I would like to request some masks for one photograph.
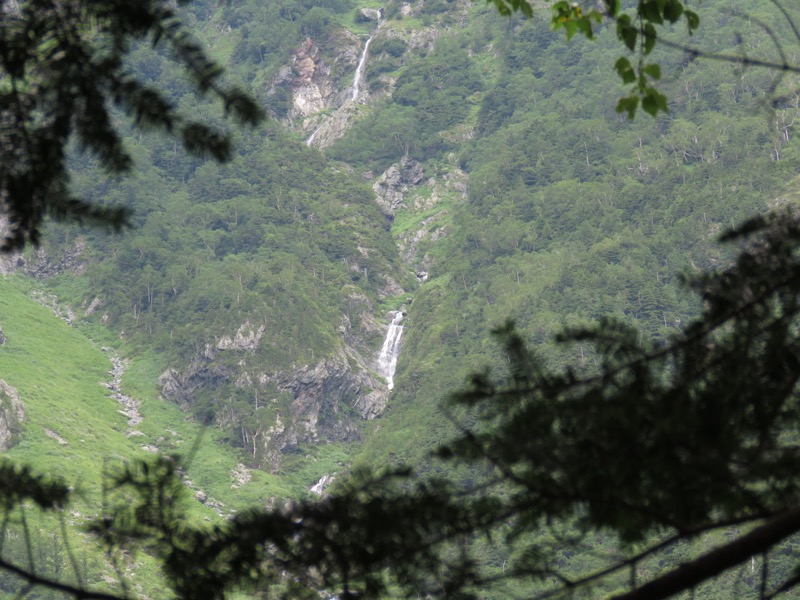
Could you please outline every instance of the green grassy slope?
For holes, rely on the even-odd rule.
[[[69,481],[82,481],[89,498],[96,500],[100,487],[103,460],[134,456],[139,452],[133,442],[125,436],[126,418],[118,412],[120,407],[100,384],[109,380],[110,363],[104,353],[77,330],[60,321],[49,309],[33,301],[14,280],[0,280],[0,313],[7,342],[0,350],[0,371],[4,380],[18,390],[26,411],[27,419],[23,440],[8,453],[12,457],[31,464],[41,471],[59,473]]]
[[[120,406],[101,383],[111,380],[109,355],[84,334],[89,329],[71,327],[56,317],[50,309],[32,300],[29,293],[30,282],[11,278],[0,280],[0,323],[9,341],[0,348],[0,372],[4,380],[18,390],[28,416],[22,441],[7,453],[10,457],[29,464],[46,473],[57,473],[70,483],[79,481],[88,501],[98,502],[104,463],[146,456],[143,446],[156,446],[163,452],[180,454],[189,460],[188,475],[196,487],[225,505],[226,511],[262,503],[271,497],[297,497],[303,495],[305,488],[331,469],[341,457],[341,449],[336,446],[322,450],[300,471],[286,481],[262,471],[253,471],[248,482],[240,487],[232,474],[241,460],[240,453],[221,441],[218,431],[198,425],[175,405],[160,398],[155,384],[158,375],[157,362],[151,354],[142,355],[130,363],[123,379],[123,391],[140,401],[143,421],[134,428],[136,434],[131,436]],[[103,330],[93,329],[92,334],[107,335]],[[110,347],[114,340],[105,339]]]
[[[109,353],[85,334],[104,337],[104,346],[114,346],[105,330],[72,327],[57,317],[52,310],[31,298],[31,282],[15,277],[0,279],[0,323],[8,341],[0,348],[0,377],[18,391],[27,415],[21,441],[5,453],[7,457],[33,468],[37,473],[60,478],[76,489],[67,519],[68,537],[90,584],[104,587],[115,578],[98,545],[78,532],[87,519],[100,513],[102,504],[102,487],[108,471],[126,461],[149,455],[143,446],[155,445],[163,452],[182,454],[188,461],[186,477],[191,483],[187,497],[202,489],[207,503],[189,502],[191,517],[204,521],[247,507],[264,506],[270,499],[304,496],[307,487],[326,473],[335,472],[344,455],[338,446],[327,447],[305,460],[291,477],[283,478],[259,470],[249,472],[250,478],[242,485],[233,475],[242,458],[237,450],[222,442],[218,431],[200,426],[173,404],[159,398],[155,384],[157,372],[153,358],[146,354],[130,364],[123,378],[123,391],[139,400],[142,422],[130,429],[118,403],[101,383],[111,381]],[[57,519],[27,510],[33,547],[37,556],[36,569],[47,576],[68,571],[64,542]],[[139,556],[125,569],[137,592],[147,597],[163,597],[157,566],[146,556]],[[18,537],[6,546],[4,558],[23,557],[24,547]],[[0,591],[9,589],[5,576],[0,578]]]

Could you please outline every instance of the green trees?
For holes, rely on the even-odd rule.
[[[798,299],[796,260],[798,226],[795,216],[781,215],[766,220],[756,219],[726,236],[727,241],[752,240],[731,269],[699,277],[691,284],[704,299],[703,315],[665,343],[645,344],[637,331],[610,321],[561,334],[561,342],[592,345],[600,362],[596,370],[572,366],[553,372],[528,350],[511,328],[499,331],[509,363],[508,374],[499,380],[483,374],[474,377],[470,388],[454,397],[455,403],[469,407],[470,425],[456,441],[440,450],[440,455],[487,466],[487,494],[522,546],[512,570],[522,577],[550,577],[553,589],[600,583],[618,571],[631,575],[630,589],[616,598],[665,598],[690,589],[751,557],[759,557],[764,595],[786,593],[799,583],[792,571],[797,567],[769,554],[800,529],[797,518],[796,429],[799,406],[796,387],[800,374],[795,354]],[[576,574],[561,571],[551,547],[535,542],[526,548],[522,531],[534,530],[554,520],[573,522],[576,531],[614,531],[630,551],[601,569]],[[675,570],[639,586],[636,581],[636,566],[671,552],[681,541],[733,525],[757,525],[754,531],[689,560]],[[625,587],[620,578],[612,586]]]
[[[442,294],[443,280],[416,296],[415,311],[442,302],[436,325],[442,336],[464,336],[454,321],[496,317],[495,292],[522,279],[539,292],[523,306],[526,332],[545,322],[545,299],[557,297],[564,314],[577,307],[602,316],[611,302],[599,303],[592,289],[607,285],[618,293],[616,305],[643,326],[636,330],[606,319],[596,326],[568,329],[557,356],[532,357],[518,335],[507,329],[503,333],[508,371],[501,376],[477,375],[471,389],[457,395],[449,411],[462,435],[440,450],[448,466],[426,466],[428,471],[449,473],[454,520],[441,523],[443,529],[458,522],[474,534],[471,547],[456,532],[448,539],[465,554],[447,564],[459,552],[442,543],[443,560],[430,570],[418,593],[442,593],[434,582],[436,567],[468,582],[460,592],[477,597],[586,597],[616,594],[623,598],[659,598],[685,592],[710,597],[771,597],[795,593],[797,563],[791,557],[797,530],[796,429],[798,368],[794,356],[796,217],[790,214],[750,223],[726,238],[734,244],[752,244],[735,265],[698,278],[693,285],[700,294],[696,321],[676,327],[675,297],[665,294],[661,271],[665,262],[677,263],[647,207],[670,206],[666,217],[678,223],[696,219],[697,238],[708,237],[709,227],[696,209],[712,190],[696,184],[700,178],[717,176],[748,149],[744,134],[729,125],[739,109],[698,120],[672,116],[659,119],[652,138],[633,140],[620,121],[591,119],[607,110],[604,102],[563,93],[548,75],[560,66],[563,81],[574,77],[576,60],[591,61],[594,51],[579,47],[558,53],[559,62],[542,66],[522,35],[504,41],[514,52],[498,52],[538,79],[532,91],[558,97],[572,109],[571,120],[523,109],[537,100],[513,89],[501,76],[496,94],[485,95],[478,128],[501,134],[480,141],[461,160],[472,176],[469,202],[449,250],[469,261],[451,273],[449,295]],[[687,68],[686,112],[696,118],[706,105],[755,99],[743,79],[741,96],[732,89],[721,99],[716,83],[724,73],[700,70]],[[527,243],[537,250],[536,262],[561,261],[565,266],[557,283],[526,275],[520,247]],[[493,562],[480,543],[480,533],[512,548],[506,563]],[[528,220],[538,239],[519,244],[506,218],[511,215]],[[739,187],[742,202],[759,191],[761,177],[771,177],[763,152],[764,168],[745,176],[753,185]],[[625,140],[639,148],[634,162],[623,165],[611,158]],[[656,178],[666,159],[680,161],[682,174]],[[485,298],[471,314],[461,309],[466,290]],[[645,226],[610,235],[609,223],[622,219]],[[430,368],[445,372],[471,357],[466,353]],[[617,555],[596,541],[615,536],[622,542]],[[718,575],[746,561],[746,569],[716,580]],[[580,240],[587,250],[578,261],[581,245],[565,246],[564,238]],[[516,581],[507,596],[491,586]],[[719,214],[742,216],[733,202]],[[739,185],[737,173],[716,182]],[[641,23],[650,9],[639,3]],[[650,92],[636,89],[639,102]],[[458,500],[458,492],[479,497]],[[748,579],[737,591],[735,579]]]
[[[228,135],[182,113],[166,99],[164,91],[148,85],[143,77],[132,72],[125,60],[132,43],[142,39],[165,44],[192,78],[199,91],[213,94],[223,105],[225,111],[242,123],[255,124],[261,119],[260,109],[243,91],[223,85],[220,68],[207,58],[167,2],[152,0],[112,3],[102,2],[39,0],[5,5],[0,31],[0,66],[4,78],[0,92],[0,116],[3,124],[0,142],[0,192],[10,224],[5,244],[6,248],[21,248],[28,242],[37,243],[42,220],[47,216],[62,220],[89,221],[119,229],[128,223],[128,208],[87,202],[75,196],[70,189],[66,152],[68,144],[73,142],[96,157],[109,173],[128,173],[133,162],[113,121],[110,106],[117,105],[141,128],[162,130],[176,137],[190,153],[225,160],[231,152]]]
[[[756,239],[734,267],[696,281],[706,307],[694,322],[680,332],[666,326],[670,299],[662,297],[656,259],[626,262],[630,252],[647,252],[640,233],[624,233],[613,239],[601,235],[608,223],[649,202],[672,202],[674,219],[691,218],[693,198],[652,194],[645,185],[665,156],[638,139],[641,151],[619,188],[598,179],[620,134],[592,114],[575,121],[575,130],[554,118],[523,119],[470,157],[481,177],[469,199],[476,225],[462,230],[464,244],[476,247],[450,282],[436,283],[443,303],[465,288],[473,266],[489,266],[511,288],[537,276],[520,256],[577,229],[604,269],[591,270],[549,246],[540,258],[568,264],[555,280],[536,283],[556,288],[566,301],[602,313],[574,284],[580,279],[617,286],[619,310],[629,310],[661,341],[610,321],[563,334],[591,358],[553,369],[531,354],[509,327],[502,332],[509,372],[500,376],[478,375],[450,408],[462,434],[438,452],[448,463],[449,481],[410,482],[399,475],[355,481],[320,503],[301,503],[276,511],[253,511],[215,528],[185,522],[175,464],[164,459],[126,469],[114,482],[113,501],[92,529],[112,551],[142,546],[159,558],[179,597],[218,597],[243,582],[286,597],[313,597],[320,588],[348,597],[488,595],[492,585],[515,585],[529,596],[565,594],[594,584],[601,593],[624,589],[621,597],[662,597],[697,586],[743,560],[754,559],[766,596],[791,590],[797,582],[779,544],[797,529],[794,428],[796,421],[797,226],[791,216],[750,224],[730,239]],[[151,337],[167,310],[191,313],[211,302],[235,303],[275,297],[274,289],[287,287],[300,299],[317,298],[318,288],[304,290],[296,275],[300,267],[327,272],[327,258],[338,261],[358,252],[336,226],[336,220],[356,218],[344,202],[361,201],[360,218],[380,219],[361,191],[334,190],[343,202],[319,202],[318,193],[278,195],[274,211],[247,199],[256,170],[271,193],[286,178],[319,181],[292,165],[291,152],[304,151],[296,144],[281,161],[265,160],[250,172],[237,162],[221,176],[213,165],[199,168],[181,218],[203,222],[204,234],[193,240],[150,197],[141,232],[118,256],[120,266],[143,265],[117,286],[111,306],[131,308],[131,314],[110,314]],[[438,56],[398,80],[397,103],[404,106],[375,141],[377,164],[392,162],[423,136],[425,153],[442,150],[434,134],[465,119],[465,101],[478,87],[468,54],[458,47],[442,54],[470,75],[441,91],[430,84],[448,75]],[[674,158],[691,169],[726,160],[724,122],[663,124],[664,138]],[[654,36],[652,24],[685,16],[678,2],[638,3],[638,29],[613,2],[606,7],[627,47],[648,55]],[[536,81],[535,64],[515,88],[509,74],[482,104],[477,119],[483,133],[498,131]],[[652,83],[656,69],[619,62],[618,71],[636,92],[620,108],[663,109]],[[238,254],[266,242],[265,254],[285,256],[280,270],[260,273]],[[242,443],[248,446],[268,419],[231,403],[232,419],[243,420]],[[557,25],[589,34],[592,21],[571,5],[556,4]],[[566,178],[557,152],[514,153],[519,140],[530,148],[558,138],[572,151]],[[163,272],[163,241],[197,251],[182,266]],[[487,317],[483,313],[457,313],[436,332],[441,342],[462,335],[463,321]],[[595,539],[616,534],[624,542],[619,554],[596,557]],[[535,323],[545,336],[558,322],[551,311],[536,309]],[[719,532],[729,525],[756,527],[752,533],[728,542]],[[668,566],[683,561],[687,566],[642,586],[661,562]],[[644,264],[656,271],[648,286],[639,286],[630,272]],[[319,288],[335,295],[343,272],[331,269]],[[273,227],[276,221],[306,221],[291,237]],[[523,43],[508,51],[509,63],[525,64]],[[568,68],[582,57],[572,48],[557,57]],[[492,306],[492,285],[470,280]],[[298,266],[286,248],[302,247],[306,262]],[[323,23],[327,17],[321,8],[300,26]],[[197,343],[197,330],[191,322],[182,336]],[[323,219],[302,218],[323,210],[333,213]],[[75,597],[106,597],[73,589]],[[369,277],[350,272],[366,289]],[[47,584],[21,569],[31,584]],[[481,163],[491,148],[495,164]],[[120,278],[113,268],[99,278]],[[713,101],[705,90],[695,102]],[[191,277],[200,279],[203,289],[192,288]],[[497,545],[487,550],[482,533]]]
[[[449,467],[445,475],[409,481],[406,469],[380,476],[358,475],[321,502],[298,502],[281,510],[245,512],[217,528],[185,523],[179,499],[186,494],[175,475],[177,463],[166,459],[125,469],[115,479],[110,511],[93,529],[113,550],[144,545],[160,559],[177,595],[183,598],[221,598],[228,589],[246,584],[283,599],[312,597],[322,588],[345,598],[432,597],[477,598],[500,586],[530,598],[569,597],[591,586],[596,594],[622,600],[667,598],[695,590],[719,598],[721,590],[702,586],[743,561],[753,573],[752,597],[771,598],[792,593],[800,583],[792,539],[800,530],[797,436],[800,335],[800,224],[794,214],[753,219],[725,236],[725,241],[745,246],[733,266],[697,277],[690,283],[705,305],[696,319],[661,342],[650,342],[636,330],[611,320],[562,333],[560,343],[585,345],[598,362],[553,369],[528,349],[510,325],[498,331],[507,360],[504,374],[476,373],[469,387],[451,398],[451,416],[461,433],[436,452]],[[599,546],[599,539],[617,535],[621,545],[615,552]],[[488,554],[487,545],[505,548],[501,565]]]

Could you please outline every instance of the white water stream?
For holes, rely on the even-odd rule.
[[[305,146],[310,146],[314,140],[317,134],[320,130],[322,126],[323,125],[320,125],[314,130],[310,136],[305,142]]]
[[[378,365],[380,372],[387,380],[387,386],[389,390],[393,390],[393,378],[396,368],[398,358],[400,351],[400,342],[403,330],[403,326],[400,323],[405,315],[402,311],[398,311],[395,315],[390,325],[378,359]]]
[[[369,46],[373,38],[372,34],[366,42],[356,69],[352,88],[351,101],[355,101],[357,99],[359,92],[359,85],[363,76]]]
[[[357,100],[360,90],[360,85],[362,81],[365,70],[369,46],[373,39],[374,34],[367,39],[359,59],[356,69],[350,95],[350,102]],[[318,126],[305,141],[305,146],[311,146],[315,139],[318,133],[322,128],[326,121],[323,119],[323,123]],[[379,19],[375,32],[380,28],[380,20]]]

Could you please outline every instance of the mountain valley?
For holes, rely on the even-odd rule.
[[[654,340],[665,340],[699,313],[698,303],[682,287],[682,275],[726,267],[737,249],[718,244],[719,234],[755,213],[793,205],[796,199],[798,147],[792,126],[800,114],[795,76],[700,60],[657,47],[670,113],[629,119],[614,109],[621,92],[614,66],[619,52],[610,26],[600,25],[596,41],[571,40],[551,30],[547,18],[500,17],[493,6],[461,0],[396,1],[292,0],[277,2],[195,0],[181,9],[185,20],[232,80],[248,89],[269,114],[265,126],[234,131],[235,155],[226,165],[187,156],[168,139],[142,132],[120,117],[136,167],[134,175],[120,180],[75,148],[71,182],[76,193],[92,202],[133,208],[135,227],[120,234],[50,223],[38,249],[2,259],[0,394],[8,456],[78,483],[83,498],[70,517],[76,524],[103,501],[103,476],[114,462],[155,453],[182,453],[195,517],[214,522],[251,507],[267,507],[324,494],[359,469],[414,464],[423,475],[437,476],[444,468],[431,454],[455,433],[460,413],[445,402],[475,372],[504,365],[490,331],[510,319],[550,365],[592,368],[598,357],[587,347],[555,343],[558,332],[606,318],[623,320]],[[142,43],[130,54],[130,68],[170,92],[171,102],[223,129],[230,130],[160,49]],[[701,6],[708,50],[763,52],[764,31],[752,22],[734,19],[720,0]],[[154,565],[146,558],[126,571],[143,597],[161,598]],[[511,552],[501,544],[485,549],[486,568],[503,571]],[[102,558],[91,558],[95,580],[118,590],[117,578]],[[481,475],[464,469],[451,473],[465,484]],[[519,590],[500,587],[483,597],[499,599]],[[752,11],[771,15],[768,2],[757,2]],[[721,588],[701,589],[698,597],[714,598]],[[82,554],[91,542],[75,534]]]

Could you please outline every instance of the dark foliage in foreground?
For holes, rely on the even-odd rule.
[[[562,343],[591,342],[600,362],[590,370],[567,368],[556,373],[545,368],[509,325],[498,332],[508,360],[508,373],[497,380],[487,373],[475,375],[469,388],[453,397],[454,411],[460,406],[461,436],[439,450],[441,459],[471,466],[479,476],[470,488],[440,481],[417,482],[405,470],[378,477],[362,474],[320,502],[301,502],[279,509],[246,511],[219,527],[195,526],[186,520],[177,459],[164,457],[124,467],[110,482],[103,516],[91,527],[113,557],[122,549],[142,548],[157,556],[176,595],[182,598],[223,598],[226,591],[243,586],[283,598],[313,597],[324,589],[343,598],[379,598],[391,593],[473,598],[473,591],[502,579],[539,580],[540,597],[550,597],[586,586],[623,589],[615,598],[664,598],[687,591],[751,558],[763,556],[762,597],[774,597],[800,584],[795,565],[770,565],[768,553],[800,530],[797,436],[800,335],[800,223],[793,214],[751,221],[724,238],[748,246],[728,269],[699,277],[690,284],[704,297],[704,313],[666,344],[647,344],[629,328],[610,322],[562,334]],[[743,531],[643,584],[621,576],[643,561],[668,554],[681,543],[736,524]],[[594,572],[565,570],[555,555],[566,544],[581,553],[581,536],[601,531],[616,533],[623,549]],[[472,551],[485,535],[510,545],[516,558],[502,575],[486,575]],[[27,494],[4,494],[7,511],[34,494],[49,497],[54,492],[26,476]],[[569,527],[571,539],[555,536],[545,541],[535,533],[556,523]],[[35,586],[47,582],[17,565],[14,569]],[[75,597],[109,597],[74,589]],[[61,496],[45,510],[67,501]]]
[[[190,153],[225,161],[231,153],[228,135],[178,113],[161,91],[145,84],[126,67],[124,59],[134,41],[143,40],[166,45],[192,78],[200,93],[210,93],[221,101],[225,111],[241,123],[256,124],[261,118],[261,110],[242,90],[224,87],[220,80],[222,70],[207,57],[177,16],[170,2],[159,0],[108,1],[104,0],[31,0],[20,4],[6,3],[0,26],[0,201],[10,222],[4,248],[22,248],[27,242],[38,243],[40,225],[45,217],[104,225],[118,230],[128,223],[128,208],[88,203],[70,194],[66,150],[71,139],[95,156],[108,172],[118,174],[130,171],[132,163],[112,114],[112,105],[122,110],[141,128],[160,130],[176,137]]]

